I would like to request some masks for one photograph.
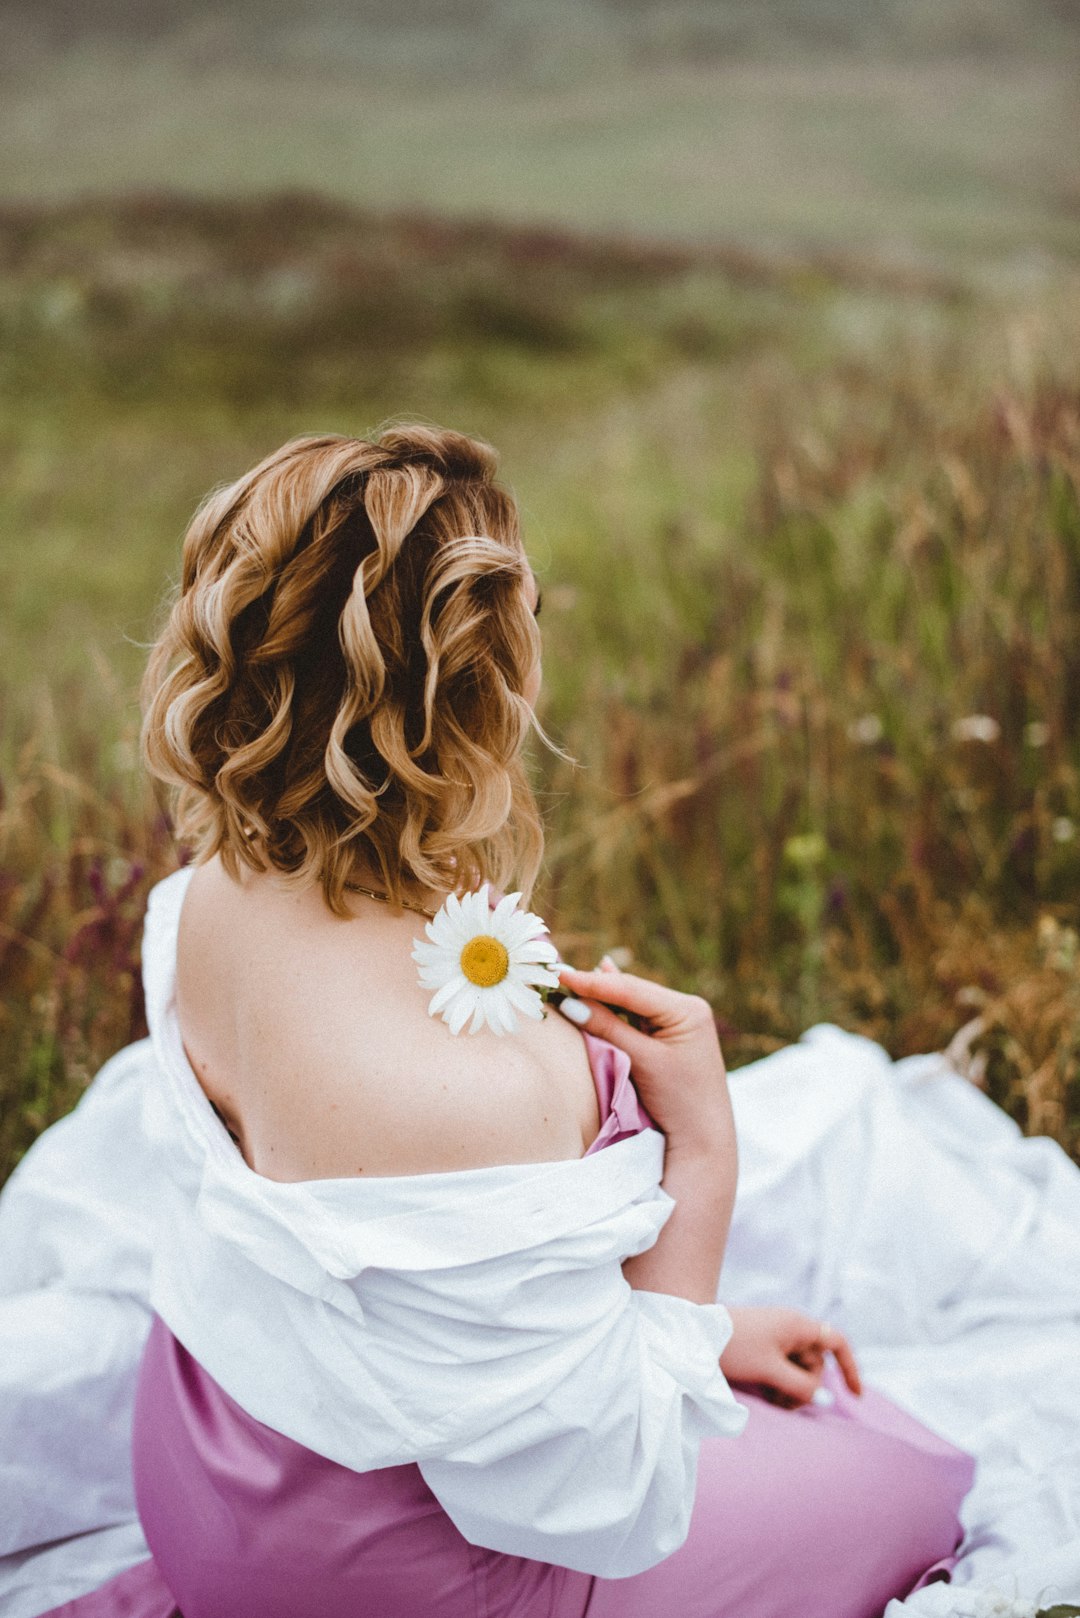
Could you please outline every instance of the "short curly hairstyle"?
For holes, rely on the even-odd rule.
[[[524,588],[530,576],[514,498],[494,480],[498,456],[490,444],[449,430],[408,423],[385,428],[373,441],[336,435],[295,438],[199,506],[183,540],[182,569],[142,677],[140,750],[181,841],[199,861],[219,852],[227,871],[276,869],[295,887],[318,880],[334,913],[348,914],[343,888],[356,873],[357,845],[396,903],[407,894],[409,879],[437,890],[515,883],[529,900],[543,857],[543,826],[521,755],[531,728],[551,747],[523,691],[540,657],[540,634]]]

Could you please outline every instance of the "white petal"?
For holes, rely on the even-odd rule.
[[[507,1032],[516,1032],[518,1026],[517,1013],[514,1003],[509,995],[505,993],[505,984],[503,984],[504,992],[501,1007],[502,1014],[507,1027]]]
[[[444,1016],[452,1034],[457,1035],[477,1005],[477,994],[474,989],[472,993],[464,992],[457,997]]]
[[[486,1025],[493,1033],[501,1035],[502,1031],[497,1012],[497,999],[486,993],[482,993],[479,1002],[479,1009]]]
[[[538,940],[534,940],[515,947],[511,952],[511,959],[515,962],[529,963],[544,962],[552,962],[558,959],[558,952],[554,945]]]
[[[429,990],[435,990],[440,989],[458,975],[456,966],[452,963],[443,966],[422,968],[418,974],[418,980],[422,988]]]
[[[464,975],[455,972],[455,975],[445,982],[438,990],[430,1002],[428,1007],[429,1015],[438,1015],[459,992],[466,992],[472,987]]]
[[[483,1004],[489,1027],[498,1035],[515,1032],[516,1019],[507,1004],[501,991],[488,993],[484,998]]]
[[[521,892],[505,894],[495,907],[494,914],[500,921],[505,921],[511,918],[517,909],[518,902],[521,897]]]
[[[458,936],[461,944],[485,929],[482,923],[482,916],[487,912],[482,912],[478,907],[477,903],[478,895],[474,892],[470,892],[461,899],[461,928]]]
[[[485,1018],[483,1000],[482,996],[479,996],[470,1026],[468,1030],[469,1034],[474,1034],[479,1031],[483,1025]]]
[[[482,930],[488,935],[494,937],[504,944],[508,946],[508,923],[504,917],[500,917],[497,910],[491,910],[483,921]]]
[[[519,1010],[529,1017],[539,1020],[543,1017],[543,1004],[538,994],[521,982],[507,977],[500,986],[509,1001]]]
[[[497,920],[495,911],[489,906],[485,906],[478,918],[477,930],[488,936],[493,936],[501,939],[502,933],[502,925],[501,920]]]
[[[529,974],[539,971],[552,971],[560,964],[557,956],[551,957],[545,955],[538,959],[527,954],[511,956],[509,970],[516,974]]]
[[[437,912],[432,922],[427,925],[427,931],[436,945],[447,948],[453,948],[459,936],[460,928],[455,919],[444,908]]]
[[[495,910],[490,901],[489,883],[485,883],[476,895],[476,916],[478,928],[489,935],[493,933]]]
[[[452,961],[441,961],[418,967],[417,977],[422,986],[436,988],[440,987],[458,974],[459,970],[457,963]]]
[[[501,935],[508,947],[514,948],[519,947],[527,943],[535,936],[524,915],[519,912],[515,913],[503,922]]]
[[[542,966],[526,966],[515,969],[513,976],[518,983],[555,988],[562,987],[562,981],[557,974]]]
[[[439,988],[452,977],[457,975],[457,969],[452,964],[448,967],[434,962],[431,966],[421,966],[418,971],[417,976],[422,987],[434,989]]]

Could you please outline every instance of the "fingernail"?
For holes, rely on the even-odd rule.
[[[559,1002],[558,1010],[573,1023],[578,1026],[583,1026],[592,1017],[592,1009],[585,1003],[577,999],[568,997]]]

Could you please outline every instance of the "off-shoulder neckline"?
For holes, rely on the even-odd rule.
[[[198,862],[187,862],[154,884],[148,892],[142,948],[144,991],[149,1032],[198,1156],[209,1155],[217,1170],[267,1197],[330,1195],[341,1188],[381,1188],[386,1192],[423,1189],[488,1190],[559,1171],[607,1174],[613,1166],[612,1153],[630,1157],[646,1152],[651,1156],[662,1136],[650,1122],[594,1151],[610,1117],[637,1110],[637,1098],[629,1079],[629,1061],[617,1047],[583,1030],[595,1083],[598,1048],[606,1047],[619,1065],[608,1115],[595,1139],[580,1157],[481,1166],[404,1175],[373,1175],[278,1181],[251,1169],[202,1087],[184,1048],[176,1007],[176,949],[182,900]],[[608,1159],[601,1172],[596,1166]]]

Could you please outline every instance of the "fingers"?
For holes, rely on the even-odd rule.
[[[692,997],[646,979],[611,968],[593,971],[581,971],[560,962],[555,968],[564,986],[573,996],[584,999],[597,999],[651,1021],[669,1024],[683,1020]]]
[[[862,1391],[861,1378],[852,1348],[843,1333],[826,1322],[813,1323],[813,1334],[801,1347],[800,1359],[806,1354],[830,1352],[834,1355],[849,1389],[858,1396]]]
[[[823,1348],[833,1353],[851,1392],[859,1396],[862,1391],[861,1379],[853,1352],[846,1338],[835,1328],[823,1325],[822,1330],[821,1343]]]
[[[605,1040],[626,1052],[633,1065],[639,1066],[647,1061],[650,1051],[650,1038],[632,1027],[607,1006],[593,1000],[575,998],[558,1003],[557,1010],[578,1028]]]
[[[820,1370],[816,1372],[805,1370],[788,1359],[779,1357],[775,1369],[770,1376],[770,1384],[782,1395],[799,1404],[810,1402],[820,1383]]]
[[[859,1396],[862,1391],[861,1378],[852,1348],[844,1334],[827,1322],[817,1321],[795,1313],[792,1318],[787,1348],[788,1357],[807,1370],[816,1371],[820,1369],[826,1352],[832,1353],[851,1392]]]

